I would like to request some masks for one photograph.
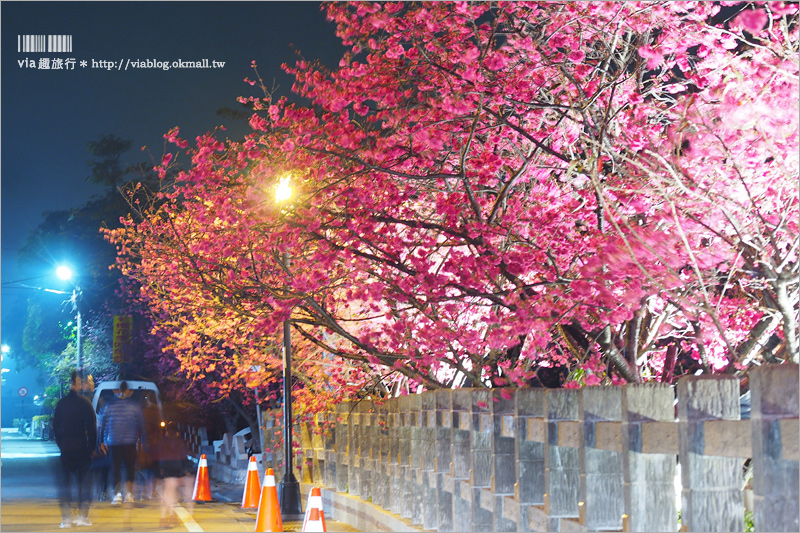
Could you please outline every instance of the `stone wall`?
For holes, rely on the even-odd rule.
[[[578,389],[479,389],[439,390],[379,402],[361,401],[339,404],[335,412],[320,414],[313,423],[294,426],[297,479],[375,505],[421,529],[437,531],[677,531],[679,505],[682,531],[743,531],[742,474],[744,460],[752,457],[755,531],[800,531],[798,503],[798,365],[766,365],[751,372],[752,415],[750,420],[740,420],[739,381],[731,376],[685,377],[674,387],[654,383]],[[284,466],[279,418],[265,412],[267,447],[275,453],[265,455],[265,465],[281,476]],[[680,494],[676,497],[676,468],[680,468]]]

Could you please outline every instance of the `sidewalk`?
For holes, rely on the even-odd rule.
[[[224,483],[211,478],[210,481],[210,487],[213,500],[230,504],[238,508],[241,504],[244,491],[244,483]],[[359,530],[346,523],[340,522],[327,517],[325,520],[327,532],[358,532]],[[292,520],[283,519],[284,531],[302,531],[303,520],[298,517],[298,519]],[[257,509],[237,509],[237,511],[251,516],[255,522],[257,514]],[[307,494],[301,494],[301,499],[305,502]],[[208,468],[213,468],[214,463],[210,460]],[[262,480],[263,482],[263,473],[261,473]]]

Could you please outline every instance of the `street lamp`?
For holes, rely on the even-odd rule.
[[[78,298],[80,294],[80,289],[77,283],[75,283],[72,293],[71,301],[73,305],[73,309],[76,313],[77,328],[76,347],[76,370],[82,374],[82,321],[80,309],[78,305]],[[68,280],[72,280],[73,276],[72,270],[67,266],[62,265],[57,267],[56,273],[59,279],[66,281]]]
[[[281,515],[285,518],[291,515],[302,515],[300,486],[293,472],[292,425],[292,408],[291,387],[292,381],[290,321],[288,317],[283,323],[284,372],[283,377],[283,404],[284,426],[284,450],[286,466],[286,470],[283,478],[279,485],[279,500]],[[292,192],[288,176],[279,181],[276,193],[276,202],[281,203],[290,199]],[[289,263],[289,253],[284,251],[283,256],[284,265],[288,273]]]

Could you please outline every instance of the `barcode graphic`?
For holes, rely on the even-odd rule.
[[[73,39],[71,35],[18,35],[18,52],[33,53],[41,53],[46,52],[50,53],[67,52],[72,52]]]

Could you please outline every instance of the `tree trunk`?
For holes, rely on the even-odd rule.
[[[779,278],[776,284],[776,302],[783,319],[784,338],[786,343],[787,358],[794,363],[800,363],[800,348],[797,337],[798,333],[798,329],[796,312],[787,288],[787,281]]]
[[[613,344],[611,333],[611,329],[608,324],[601,332],[597,340],[605,355],[622,377],[631,383],[638,383],[641,381],[637,371],[629,365],[626,359]]]

